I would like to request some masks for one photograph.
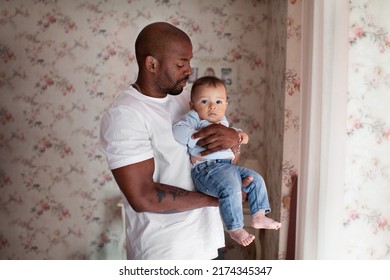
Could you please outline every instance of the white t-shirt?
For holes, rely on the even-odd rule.
[[[195,190],[191,177],[191,168],[186,146],[180,144],[173,138],[172,127],[189,108],[189,92],[184,92],[177,96],[168,95],[164,98],[151,98],[140,93],[131,87],[117,97],[104,114],[101,123],[100,140],[102,149],[106,155],[110,169],[114,169],[149,159],[154,158],[155,164],[154,181],[183,188],[191,191]],[[135,212],[124,198],[126,214],[127,255],[129,259],[210,259],[217,257],[217,249],[224,246],[224,235],[218,207],[207,207],[173,214],[141,213]]]

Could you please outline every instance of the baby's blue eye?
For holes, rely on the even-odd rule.
[[[202,100],[201,103],[203,104],[207,104],[209,102],[206,100]]]
[[[223,102],[219,100],[215,103],[220,104],[224,103]]]

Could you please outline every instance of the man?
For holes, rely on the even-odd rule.
[[[105,153],[114,177],[124,196],[126,216],[126,237],[127,258],[132,259],[211,259],[216,257],[218,248],[224,247],[223,228],[220,219],[217,199],[194,191],[186,147],[175,141],[172,132],[172,126],[188,109],[189,94],[181,93],[191,73],[192,45],[189,36],[179,29],[167,23],[158,22],[145,26],[136,39],[135,48],[139,72],[136,82],[126,91],[119,95],[106,111],[102,119],[100,139],[102,148]],[[236,146],[240,143],[238,133],[233,129],[218,125],[214,125],[198,132],[195,136],[203,138],[197,143],[207,148],[204,154]]]

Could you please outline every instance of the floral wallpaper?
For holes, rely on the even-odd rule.
[[[242,159],[258,159],[263,170],[269,170],[264,175],[275,195],[271,200],[276,215],[280,215],[280,183],[282,179],[282,135],[284,131],[283,118],[292,107],[284,109],[283,76],[289,77],[288,92],[297,95],[296,78],[293,67],[286,72],[284,67],[286,24],[285,1],[244,0],[218,0],[214,1],[190,0],[147,1],[135,0],[98,1],[90,0],[15,0],[1,1],[0,12],[0,155],[0,189],[2,193],[0,200],[0,259],[116,259],[122,257],[121,233],[122,229],[120,210],[118,206],[119,192],[98,145],[100,117],[103,111],[118,93],[136,79],[137,69],[133,47],[136,35],[146,24],[156,21],[167,21],[186,31],[192,37],[195,57],[211,63],[216,60],[237,70],[237,86],[229,92],[230,104],[228,116],[233,126],[242,128],[251,135],[251,141],[243,150]],[[278,47],[272,57],[280,62],[273,73],[281,76],[272,78],[267,72],[274,63],[266,58],[274,46]],[[278,258],[278,243],[274,236],[274,243],[265,243],[263,247],[274,258]],[[288,119],[288,126],[295,130],[295,110]],[[266,133],[277,136],[277,144],[269,150],[272,140]],[[274,22],[278,25],[273,30],[282,32],[275,35],[268,31]],[[278,91],[275,101],[269,93],[275,86]],[[266,123],[267,113],[273,114],[271,123]],[[236,258],[247,258],[248,252],[242,252]],[[278,153],[277,159],[273,160],[270,151]],[[277,123],[277,132],[272,126]],[[266,108],[270,104],[276,109]],[[294,32],[286,32],[294,37]]]
[[[284,126],[283,143],[282,181],[281,184],[281,221],[286,230],[280,232],[279,249],[278,259],[286,259],[288,237],[288,231],[290,216],[291,197],[294,179],[299,172],[299,162],[300,124],[301,102],[300,94],[301,68],[301,53],[300,51],[302,46],[301,37],[302,0],[288,0],[286,61],[285,80]]]
[[[262,257],[268,259],[285,259],[291,187],[291,176],[298,173],[297,145],[299,141],[300,107],[300,66],[301,14],[302,0],[218,0],[214,1],[192,0],[118,0],[114,1],[74,0],[16,0],[10,1],[2,0],[0,7],[0,188],[0,259],[115,259],[122,258],[120,209],[117,205],[119,192],[98,145],[100,115],[116,95],[135,79],[137,70],[133,48],[135,37],[144,25],[156,21],[168,21],[186,31],[193,40],[195,58],[200,58],[207,64],[217,61],[237,70],[237,85],[229,91],[230,102],[228,116],[232,124],[247,131],[251,137],[250,144],[243,148],[242,159],[258,159],[269,189],[273,217],[281,219],[285,226],[279,233],[261,231]],[[386,62],[390,60],[390,25],[387,13],[390,5],[386,0],[350,0],[348,123],[347,134],[346,176],[344,200],[344,243],[345,259],[390,259],[390,192],[389,188],[390,120],[386,107],[390,102],[390,68]],[[235,259],[251,258],[254,252],[229,248]]]
[[[346,240],[344,249],[346,258],[355,259],[390,259],[390,158],[390,120],[388,109],[390,102],[390,69],[388,61],[390,61],[390,21],[388,14],[390,2],[382,0],[355,0],[350,2],[350,27],[349,42],[350,46],[348,108],[347,123],[347,138],[346,179],[344,225]]]
[[[267,42],[267,57],[266,88],[267,94],[265,98],[265,113],[264,128],[265,126],[264,142],[267,152],[265,153],[266,165],[265,179],[269,196],[270,204],[272,210],[269,216],[276,220],[280,220],[281,216],[281,209],[280,205],[281,197],[281,188],[283,152],[284,116],[284,80],[286,65],[286,35],[287,1],[271,1],[270,6],[269,15],[270,19],[268,25],[269,30]],[[260,232],[262,248],[261,256],[265,259],[278,259],[279,239],[280,232],[287,230],[283,224],[279,231],[272,231],[264,230]]]

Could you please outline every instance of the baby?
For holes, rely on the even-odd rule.
[[[222,80],[212,76],[207,76],[197,79],[192,87],[191,92],[190,110],[173,128],[175,139],[188,147],[192,167],[192,178],[197,191],[219,198],[221,217],[231,238],[243,246],[247,246],[256,238],[242,227],[244,227],[242,204],[242,190],[247,194],[252,219],[251,226],[258,229],[271,229],[278,230],[282,224],[266,216],[271,211],[265,183],[261,175],[247,168],[238,166],[233,163],[235,155],[231,149],[220,151],[204,156],[199,155],[205,148],[195,145],[199,139],[192,139],[191,136],[200,129],[214,123],[229,126],[225,113],[228,105],[226,87]],[[249,139],[248,135],[237,129],[240,141],[239,145],[248,143]],[[242,189],[242,179],[250,175],[254,180],[247,186]]]

